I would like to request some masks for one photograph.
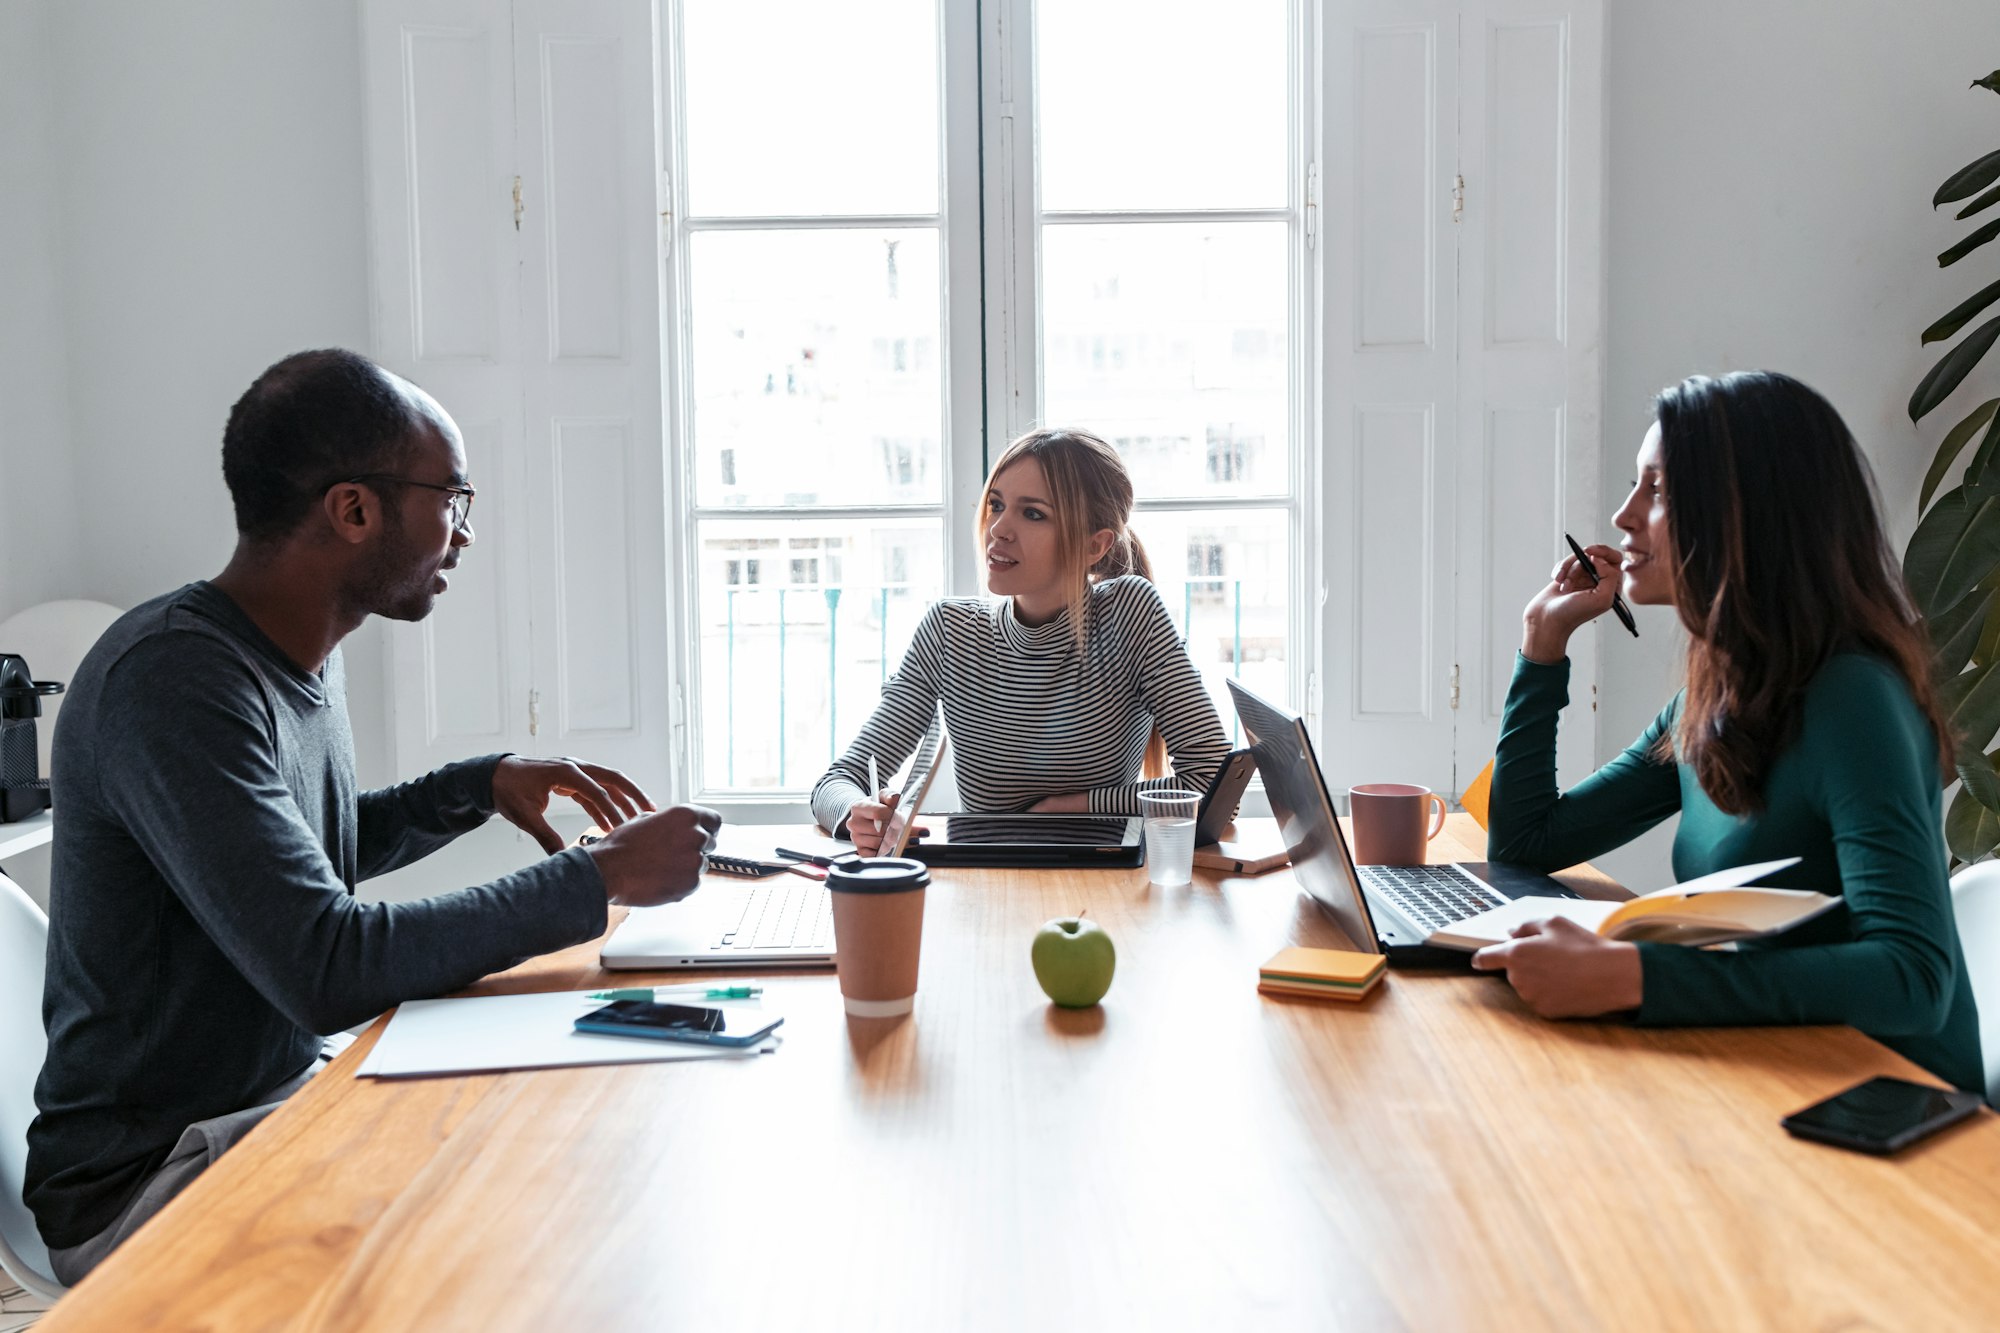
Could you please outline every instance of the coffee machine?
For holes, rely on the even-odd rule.
[[[34,680],[25,660],[20,655],[0,653],[0,824],[18,822],[51,807],[50,781],[40,776],[36,718],[42,713],[41,698],[61,693],[65,687],[59,682]]]

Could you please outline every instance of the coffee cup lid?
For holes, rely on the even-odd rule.
[[[930,882],[927,864],[911,858],[865,858],[836,864],[829,869],[825,885],[831,890],[866,893],[884,893],[923,888]]]

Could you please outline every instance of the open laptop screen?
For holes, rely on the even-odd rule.
[[[1232,679],[1227,682],[1237,714],[1253,744],[1253,753],[1296,878],[1345,933],[1356,951],[1378,953],[1383,949],[1303,721],[1269,704]]]

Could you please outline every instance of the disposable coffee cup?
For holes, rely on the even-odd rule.
[[[826,881],[831,897],[835,936],[836,968],[846,1012],[857,1017],[893,1017],[911,1012],[917,990],[923,912],[929,876],[926,864],[908,858],[870,858],[830,867]]]

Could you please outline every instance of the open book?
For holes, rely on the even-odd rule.
[[[1471,950],[1507,940],[1516,925],[1534,920],[1562,916],[1613,940],[1700,946],[1778,934],[1826,912],[1841,902],[1839,898],[1811,891],[1748,887],[1749,882],[1798,863],[1797,857],[1725,869],[1619,903],[1526,895],[1435,932],[1427,942],[1444,947]]]

